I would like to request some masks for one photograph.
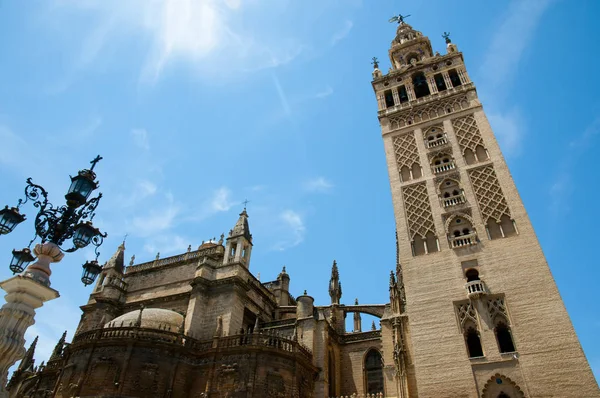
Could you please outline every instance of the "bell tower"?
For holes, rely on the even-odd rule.
[[[384,75],[375,57],[372,84],[376,97],[390,180],[397,232],[399,281],[392,280],[404,297],[396,309],[404,325],[383,348],[394,352],[394,360],[402,354],[404,365],[397,365],[395,376],[386,376],[386,396],[429,397],[598,397],[599,390],[558,291],[528,216],[465,65],[463,55],[447,33],[442,34],[446,49],[443,54],[433,51],[430,40],[406,22],[401,14],[390,21],[398,24],[389,52],[390,70]],[[397,380],[407,373],[405,380]]]

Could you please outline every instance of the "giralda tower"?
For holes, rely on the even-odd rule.
[[[391,341],[384,342],[385,360],[396,360],[402,354],[403,368],[397,388],[387,385],[388,396],[415,397],[599,397],[599,390],[558,291],[532,226],[464,63],[462,54],[446,34],[446,54],[433,53],[430,40],[399,17],[394,17],[399,24],[389,52],[391,67],[387,74],[382,73],[375,58],[372,84],[376,95],[393,199],[399,255],[398,275],[402,298],[398,316],[387,323],[397,325]]]

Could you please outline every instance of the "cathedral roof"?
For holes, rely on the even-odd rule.
[[[142,309],[132,311],[118,317],[104,325],[105,328],[120,327],[128,327],[137,326],[145,328],[151,328],[161,330],[165,330],[173,332],[177,332],[183,324],[184,318],[181,314],[170,310],[157,308]]]

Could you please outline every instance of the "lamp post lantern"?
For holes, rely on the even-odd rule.
[[[34,221],[35,236],[26,248],[12,251],[13,257],[8,268],[16,275],[0,283],[0,288],[6,291],[6,303],[0,310],[0,398],[8,397],[5,387],[9,368],[25,354],[24,341],[25,330],[34,323],[35,309],[41,307],[43,303],[59,297],[59,292],[50,287],[50,264],[60,262],[66,253],[70,253],[92,244],[95,248],[96,259],[84,263],[81,281],[87,286],[94,282],[101,269],[97,260],[99,255],[98,249],[107,235],[92,225],[92,221],[102,193],[89,200],[91,193],[99,187],[94,170],[96,165],[102,158],[98,156],[92,161],[89,169],[80,170],[76,176],[71,178],[71,185],[65,197],[67,204],[55,207],[48,200],[48,193],[42,186],[35,184],[28,177],[25,192],[25,199],[20,199],[17,206],[0,209],[0,235],[5,235],[11,232],[21,223],[26,220],[25,214],[20,214],[20,207],[30,200],[38,211]],[[32,253],[31,246],[38,237],[41,241],[35,245]]]

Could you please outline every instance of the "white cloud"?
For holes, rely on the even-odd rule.
[[[279,216],[279,220],[281,224],[280,228],[284,237],[283,239],[274,246],[274,249],[282,251],[296,246],[303,242],[305,237],[306,229],[302,216],[298,213],[292,210],[284,210]]]
[[[159,252],[161,255],[161,259],[173,253],[181,253],[186,251],[188,247],[192,242],[186,238],[176,234],[161,234],[161,235],[154,237],[144,244],[144,251],[155,256]],[[194,245],[192,245],[192,249],[195,250]]]
[[[333,90],[330,86],[327,86],[323,91],[319,92],[314,96],[317,98],[324,98],[329,96],[333,94],[334,91]]]
[[[511,111],[500,113],[494,112],[493,108],[487,116],[500,145],[504,153],[508,156],[512,156],[517,155],[520,151],[520,145],[524,136],[524,131],[521,126],[525,126],[525,123],[520,115],[519,111],[514,107]]]
[[[132,225],[135,232],[139,235],[145,237],[149,237],[170,229],[174,224],[176,218],[179,214],[180,210],[178,206],[171,202],[166,206],[151,210],[145,215],[135,217],[132,221]]]
[[[147,130],[143,129],[133,129],[131,132],[132,135],[135,143],[138,147],[145,150],[149,150],[151,148],[150,147]]]
[[[532,38],[544,12],[555,0],[513,0],[510,5],[498,28],[494,32],[489,49],[484,56],[484,60],[479,70],[478,80],[480,84],[481,92],[480,96],[487,107],[488,116],[504,152],[508,156],[519,154],[525,132],[524,125],[518,109],[512,108],[507,110],[503,108],[505,96],[510,93],[514,76],[518,71],[518,67],[525,50],[530,43]]]
[[[333,188],[333,184],[324,177],[317,177],[306,182],[304,185],[305,190],[312,192],[329,192]]]
[[[290,62],[302,52],[305,46],[293,37],[296,31],[274,18],[277,8],[285,5],[263,6],[263,2],[234,0],[88,0],[84,2],[77,0],[54,0],[51,19],[55,21],[64,21],[73,18],[73,10],[80,13],[90,20],[89,27],[82,35],[81,49],[77,63],[79,68],[91,65],[105,53],[129,40],[134,40],[139,44],[146,46],[146,58],[142,63],[140,77],[142,81],[155,82],[166,68],[180,62],[190,65],[195,72],[231,78],[233,71],[242,72],[274,67]]]
[[[485,77],[491,89],[506,87],[507,82],[511,80],[517,68],[525,49],[529,44],[545,10],[555,1],[552,0],[513,0],[510,4],[506,16],[494,35],[481,67],[481,75]]]
[[[234,204],[231,200],[231,191],[226,187],[222,187],[214,191],[212,198],[210,200],[210,207],[211,213],[222,212],[228,211]]]
[[[273,80],[283,109],[286,116],[290,116],[291,114],[291,110],[284,91],[280,83],[278,78],[274,75],[273,76]]]
[[[353,22],[349,20],[346,20],[343,27],[338,31],[334,34],[331,40],[331,45],[334,45],[348,36],[353,26]]]

